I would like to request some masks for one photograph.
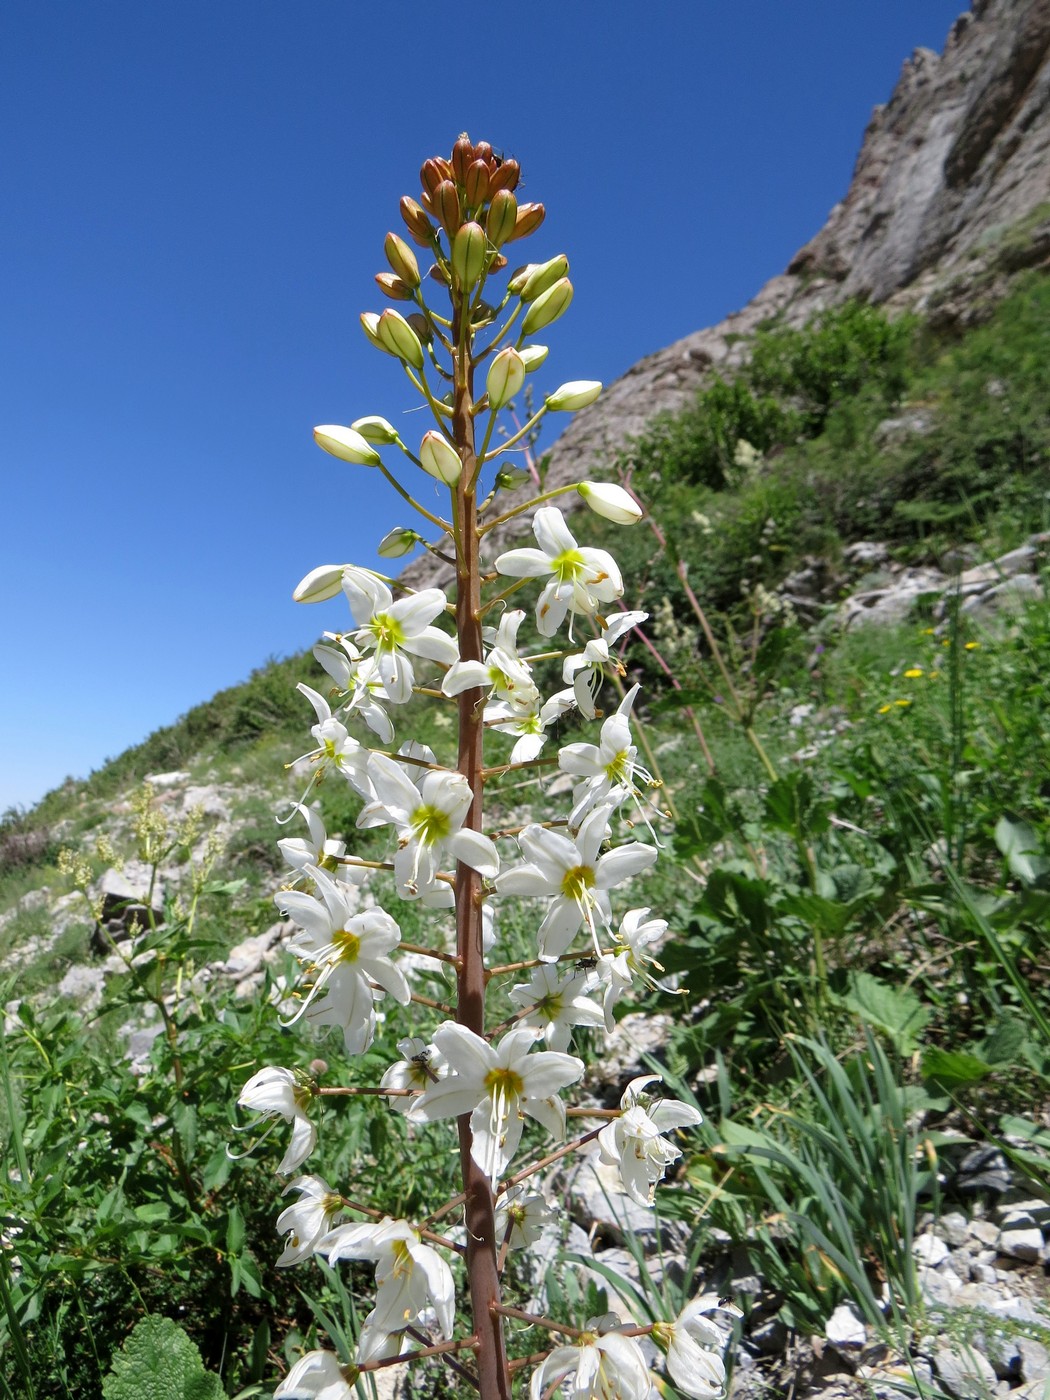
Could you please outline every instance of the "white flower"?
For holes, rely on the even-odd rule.
[[[637,760],[637,749],[632,740],[629,718],[632,706],[640,687],[636,684],[626,694],[617,709],[602,725],[599,745],[572,743],[563,746],[559,754],[559,767],[562,771],[586,779],[573,789],[574,808],[569,818],[569,827],[576,828],[587,814],[600,802],[633,795],[636,805],[641,805],[636,778],[651,787],[655,781],[652,776]]]
[[[593,512],[615,523],[627,525],[635,523],[642,518],[643,512],[634,497],[623,488],[614,484],[585,481],[578,485],[577,492]]]
[[[525,615],[522,610],[510,610],[502,618],[493,638],[492,645],[484,661],[456,661],[446,673],[441,686],[443,693],[451,697],[473,688],[485,688],[509,704],[527,710],[539,702],[539,693],[527,664],[518,654],[516,634]]]
[[[393,1064],[383,1074],[379,1086],[385,1089],[414,1090],[422,1091],[448,1074],[448,1063],[435,1047],[417,1036],[398,1040],[398,1049],[405,1058]],[[388,1100],[389,1106],[400,1114],[408,1114],[415,1100],[407,1095],[395,1095]]]
[[[548,964],[534,970],[529,982],[513,986],[509,998],[520,1007],[529,1009],[521,1024],[540,1028],[548,1048],[564,1052],[568,1048],[573,1027],[577,1025],[602,1026],[604,1019],[603,1011],[597,1004],[584,995],[589,980],[586,974],[574,967],[562,978],[556,965]]]
[[[285,1249],[276,1262],[278,1267],[286,1267],[297,1263],[313,1254],[317,1242],[331,1230],[334,1219],[343,1208],[343,1200],[320,1176],[302,1175],[285,1186],[284,1195],[294,1190],[300,1193],[300,1199],[282,1211],[276,1222],[278,1233],[288,1232],[289,1236]]]
[[[309,700],[319,721],[310,730],[317,742],[317,747],[296,761],[307,759],[318,766],[318,780],[322,779],[329,765],[341,773],[362,796],[369,797],[370,791],[367,776],[367,764],[369,753],[357,740],[351,737],[343,724],[334,717],[327,700],[309,686],[299,682],[296,688]]]
[[[497,1198],[495,1209],[495,1238],[498,1247],[506,1240],[508,1248],[529,1247],[539,1239],[545,1227],[554,1217],[554,1212],[539,1192],[531,1191],[522,1183],[512,1187]]]
[[[672,990],[656,980],[649,971],[650,966],[662,972],[663,966],[646,951],[648,946],[662,939],[667,930],[667,921],[660,919],[648,919],[650,911],[647,907],[629,911],[623,916],[616,937],[613,951],[601,956],[597,969],[598,980],[605,988],[603,1000],[606,1028],[611,1034],[614,1027],[613,1011],[616,1004],[633,986],[636,978],[651,988],[663,991]]]
[[[650,614],[640,611],[623,611],[614,614],[606,623],[599,636],[588,642],[581,653],[570,654],[563,663],[563,682],[572,686],[580,712],[590,721],[596,718],[595,702],[604,676],[605,668],[611,661],[610,648],[634,627],[647,619]],[[616,668],[622,675],[625,669],[620,661],[616,661]]]
[[[385,956],[400,943],[400,929],[394,918],[378,907],[354,914],[347,887],[332,880],[320,868],[308,866],[305,871],[316,885],[322,899],[298,890],[281,890],[273,897],[282,913],[296,922],[302,932],[289,941],[288,949],[310,967],[314,985],[288,1025],[311,1009],[310,1019],[319,1024],[341,1026],[348,1054],[360,1054],[371,1045],[375,1032],[374,982],[391,994],[399,1003],[406,1006],[412,997],[402,972]],[[313,1005],[321,990],[327,991],[321,1005]]]
[[[614,1331],[597,1334],[592,1319],[578,1344],[556,1347],[531,1376],[531,1400],[539,1400],[549,1391],[554,1392],[561,1381],[573,1376],[573,1384],[568,1393],[572,1400],[647,1400],[651,1392],[651,1377],[638,1341]]]
[[[348,696],[346,711],[359,712],[364,721],[383,743],[391,743],[394,737],[394,727],[377,697],[386,698],[386,692],[375,656],[364,657],[347,637],[339,636],[340,649],[320,643],[313,648],[313,654],[335,683],[334,689]]]
[[[341,859],[345,854],[345,842],[328,838],[322,818],[315,808],[302,803],[295,803],[287,818],[279,819],[279,824],[285,824],[296,811],[306,819],[310,838],[283,838],[276,843],[288,865],[298,872],[304,872],[308,865],[321,866],[333,873],[335,878],[345,883],[359,883],[364,874],[363,869],[341,863]]]
[[[382,1221],[338,1226],[318,1243],[315,1251],[326,1255],[332,1264],[344,1258],[373,1260],[376,1264],[377,1293],[375,1306],[366,1318],[359,1346],[360,1362],[385,1354],[396,1354],[388,1344],[408,1327],[420,1324],[427,1309],[433,1307],[441,1337],[450,1338],[454,1321],[454,1280],[449,1266],[433,1248],[421,1242],[420,1234],[405,1222],[386,1219]]]
[[[308,603],[323,601],[335,596],[341,591],[343,572],[347,565],[321,565],[310,571],[300,582],[293,592],[293,601]]]
[[[426,1122],[471,1113],[472,1156],[494,1183],[504,1171],[520,1143],[524,1114],[533,1117],[558,1139],[564,1134],[564,1106],[556,1094],[564,1087],[581,1079],[584,1063],[576,1057],[552,1051],[530,1052],[535,1042],[535,1032],[527,1027],[510,1030],[495,1046],[460,1024],[446,1021],[433,1033],[434,1046],[445,1056],[453,1074],[429,1087],[407,1115],[411,1121]]]
[[[306,1110],[312,1099],[314,1090],[309,1081],[292,1070],[281,1067],[266,1067],[255,1074],[244,1086],[238,1099],[238,1104],[255,1111],[264,1117],[281,1117],[293,1124],[292,1136],[284,1157],[277,1169],[280,1174],[288,1174],[301,1164],[314,1148],[317,1136],[316,1129],[307,1116]]]
[[[655,1194],[655,1185],[663,1177],[666,1167],[681,1157],[681,1149],[666,1141],[662,1134],[682,1127],[693,1126],[702,1121],[701,1113],[691,1106],[676,1100],[654,1100],[643,1091],[645,1085],[659,1080],[659,1076],[651,1075],[632,1079],[621,1099],[622,1114],[598,1133],[601,1161],[619,1167],[624,1187],[631,1199],[644,1206],[652,1205]]]
[[[541,704],[537,690],[533,702],[528,708],[501,700],[489,704],[484,710],[484,721],[487,728],[515,736],[517,740],[511,751],[509,760],[512,764],[529,762],[537,757],[544,747],[547,728],[572,707],[574,701],[571,691],[560,691]]]
[[[581,381],[568,381],[545,398],[545,405],[549,411],[577,411],[593,403],[601,393],[603,385],[600,381]]]
[[[525,548],[509,551],[499,556],[494,564],[498,572],[511,577],[536,578],[553,575],[552,581],[543,589],[537,602],[537,626],[542,636],[551,637],[557,632],[569,611],[594,615],[601,604],[611,602],[623,594],[623,584],[619,569],[612,557],[604,550],[580,547],[566,525],[561,512],[555,507],[543,507],[536,512],[532,526],[540,549]]]
[[[586,925],[599,952],[595,919],[607,928],[612,918],[608,891],[652,865],[658,857],[657,849],[635,841],[598,856],[598,852],[606,836],[610,809],[601,805],[588,815],[575,839],[538,825],[528,825],[517,839],[526,863],[503,873],[495,883],[500,894],[554,896],[538,931],[539,956],[546,960],[555,960],[568,949],[581,925]]]
[[[354,1400],[355,1393],[345,1376],[343,1369],[334,1353],[321,1350],[316,1350],[308,1353],[298,1360],[274,1391],[274,1400]]]
[[[318,445],[329,454],[349,463],[373,467],[381,465],[381,458],[374,448],[360,433],[351,427],[330,424],[315,427],[313,434]]]
[[[373,754],[368,769],[377,800],[363,809],[357,823],[362,826],[390,823],[397,829],[399,846],[392,862],[399,895],[412,899],[432,888],[444,857],[460,860],[489,879],[497,875],[500,859],[493,842],[486,836],[463,826],[473,799],[468,781],[458,772],[419,769],[420,777],[414,783],[401,765],[384,754]]]
[[[729,1338],[710,1319],[709,1314],[722,1312],[735,1316],[741,1316],[739,1309],[719,1302],[717,1294],[701,1295],[689,1302],[673,1323],[656,1323],[652,1336],[667,1352],[667,1368],[677,1389],[693,1400],[714,1400],[723,1393],[725,1378],[724,1352]]]
[[[381,579],[365,570],[349,567],[343,571],[342,585],[358,628],[353,637],[360,648],[375,653],[377,668],[391,703],[404,704],[411,698],[415,672],[410,657],[417,656],[449,666],[458,658],[458,649],[452,637],[429,624],[446,609],[447,599],[441,589],[431,588],[394,601],[391,591]]]

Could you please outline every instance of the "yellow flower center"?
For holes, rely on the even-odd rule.
[[[437,807],[422,805],[411,816],[410,823],[414,836],[425,846],[433,845],[448,838],[451,833],[451,821],[448,813]]]
[[[564,896],[578,903],[584,903],[587,899],[587,890],[595,885],[596,879],[593,867],[581,865],[568,870],[563,877],[561,884],[561,889]]]
[[[387,650],[393,651],[404,643],[405,637],[403,629],[398,621],[387,613],[376,613],[369,624],[369,629],[374,637],[379,651]]]
[[[352,963],[356,961],[359,955],[361,943],[360,937],[346,929],[339,929],[332,935],[332,943],[339,951],[339,960],[346,963]]]
[[[497,1067],[488,1072],[484,1081],[484,1087],[487,1093],[494,1098],[501,1096],[507,1100],[521,1096],[524,1089],[524,1083],[520,1075],[508,1068],[501,1068]]]

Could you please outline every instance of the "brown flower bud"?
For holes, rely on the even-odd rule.
[[[434,209],[436,216],[451,239],[462,223],[462,213],[458,191],[452,181],[442,181],[434,197]]]
[[[482,141],[475,144],[474,149],[474,159],[484,161],[487,165],[491,163],[493,153],[493,149],[490,143]]]
[[[491,174],[489,188],[490,198],[497,190],[504,189],[510,191],[514,190],[518,183],[520,175],[520,168],[517,161],[511,159],[503,161]]]
[[[422,207],[414,200],[407,196],[403,196],[400,202],[401,215],[412,238],[419,246],[430,247],[434,241],[435,231]]]
[[[393,273],[409,288],[419,286],[420,274],[417,260],[405,242],[391,231],[386,236],[384,243],[384,251]]]
[[[501,190],[492,195],[486,221],[486,231],[493,246],[500,247],[512,235],[515,226],[517,214],[517,202],[515,196],[507,190]]]
[[[433,338],[433,330],[427,319],[423,314],[416,312],[407,316],[406,320],[415,332],[422,343],[429,344]]]
[[[421,194],[420,198],[423,209],[432,216],[436,218],[436,207],[433,198],[425,189]]]
[[[465,185],[467,169],[474,159],[474,151],[473,146],[467,135],[463,133],[454,145],[452,151],[452,165],[455,180],[461,185]]]
[[[528,203],[518,206],[515,226],[511,234],[506,241],[509,242],[527,236],[536,230],[545,219],[545,208],[542,203]]]
[[[468,167],[464,183],[466,204],[468,208],[477,209],[484,205],[488,197],[489,183],[489,174],[488,167],[484,161],[476,160]]]
[[[447,267],[436,263],[430,270],[429,274],[431,278],[443,286],[448,287],[451,285],[451,277]]]
[[[442,182],[445,176],[438,163],[437,159],[432,158],[425,161],[420,172],[420,179],[423,190],[432,196],[436,193],[438,187]]]
[[[400,278],[390,273],[383,272],[375,275],[375,279],[380,288],[387,297],[394,300],[412,300],[412,289]]]
[[[501,271],[507,267],[508,263],[508,259],[500,253],[492,261],[489,268],[490,273]]]
[[[451,263],[455,284],[460,291],[469,291],[476,285],[484,270],[488,246],[485,230],[475,222],[469,222],[462,225],[456,234],[451,247]]]

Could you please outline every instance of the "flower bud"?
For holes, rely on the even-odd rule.
[[[489,399],[489,407],[494,410],[498,410],[519,392],[524,381],[525,367],[522,357],[513,347],[506,347],[495,355],[489,368],[486,380],[486,386]]]
[[[376,329],[376,335],[384,349],[418,370],[422,368],[424,361],[423,351],[418,337],[402,315],[391,309],[387,309],[380,315]]]
[[[395,300],[412,300],[412,293],[409,287],[398,277],[390,273],[383,273],[375,274],[375,279],[381,290],[388,298]]]
[[[426,317],[418,311],[406,317],[407,322],[417,335],[423,344],[429,344],[433,338],[433,330]]]
[[[375,347],[387,353],[391,353],[379,338],[378,333],[379,314],[364,311],[360,316],[360,321],[367,337]]]
[[[569,268],[568,259],[561,253],[544,263],[534,266],[519,294],[524,302],[533,302],[545,291],[561,278],[567,275]]]
[[[487,164],[482,160],[476,160],[468,167],[464,181],[465,197],[468,208],[479,209],[487,201],[489,188],[489,173]]]
[[[451,486],[457,482],[462,472],[462,462],[457,451],[442,433],[432,429],[424,435],[420,446],[419,457],[423,469],[436,478]]]
[[[459,229],[454,238],[451,251],[451,262],[455,284],[462,291],[469,291],[476,285],[484,270],[487,251],[487,241],[484,229],[475,222],[467,222]]]
[[[421,247],[430,247],[433,243],[435,236],[435,231],[422,207],[414,200],[407,196],[403,196],[400,202],[400,211],[407,228],[414,241]]]
[[[377,547],[377,554],[383,558],[395,558],[400,557],[408,553],[422,537],[414,530],[402,527],[398,527],[389,531]]]
[[[642,518],[643,510],[631,495],[623,488],[614,484],[585,481],[576,486],[578,493],[593,512],[615,523],[626,525],[635,523]]]
[[[513,295],[519,295],[531,275],[539,265],[532,262],[517,269],[512,273],[508,282],[508,291]]]
[[[576,411],[585,407],[594,402],[601,393],[603,383],[596,381],[571,381],[562,385],[552,394],[545,397],[545,405],[549,411]]]
[[[364,437],[354,429],[338,425],[322,425],[314,428],[314,439],[320,447],[331,455],[352,464],[373,467],[381,465],[381,457]]]
[[[567,309],[572,300],[573,292],[572,284],[567,277],[563,277],[539,296],[530,306],[522,326],[522,333],[527,336],[557,320]],[[397,314],[384,311],[384,315]]]
[[[545,218],[545,207],[540,203],[527,203],[518,206],[515,227],[507,241],[512,241],[529,235],[537,229]]]
[[[293,600],[302,603],[312,603],[327,600],[337,595],[341,590],[343,572],[346,566],[341,564],[319,566],[310,571],[300,582],[293,592]]]
[[[549,352],[548,347],[537,344],[521,347],[519,353],[524,364],[526,373],[531,373],[541,365],[547,359]]]
[[[473,145],[466,134],[462,134],[455,143],[452,150],[452,166],[454,177],[461,185],[465,185],[467,172],[470,165],[474,160],[474,150]]]
[[[382,445],[391,445],[400,442],[399,434],[390,422],[381,416],[374,415],[362,417],[354,421],[350,426],[356,432],[367,442]]]
[[[435,263],[430,269],[429,276],[444,287],[451,287],[451,275],[447,267],[439,263]]]
[[[417,259],[405,242],[392,232],[388,232],[384,242],[384,251],[393,273],[409,288],[416,288],[420,282],[420,274]]]
[[[514,490],[531,479],[530,474],[526,469],[518,467],[504,467],[497,472],[495,483],[497,489],[504,490]]]
[[[490,200],[497,191],[504,190],[511,191],[516,188],[520,175],[520,168],[518,162],[512,159],[503,161],[490,175],[489,188],[489,196]]]
[[[453,181],[442,181],[433,197],[435,215],[451,239],[462,223],[462,211],[458,192]]]
[[[494,246],[499,247],[511,236],[515,225],[517,212],[517,202],[513,194],[506,190],[500,190],[492,197],[486,220],[486,231],[489,239]]]
[[[443,180],[450,178],[450,173],[446,173],[445,167],[446,163],[437,158],[432,158],[425,161],[420,171],[420,180],[423,190],[432,197],[436,194],[437,189]]]

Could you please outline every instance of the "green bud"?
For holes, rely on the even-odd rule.
[[[548,347],[542,345],[534,344],[533,345],[521,347],[519,353],[525,366],[525,370],[527,374],[532,372],[545,362],[549,353]]]
[[[378,555],[383,558],[395,558],[403,556],[412,550],[417,542],[422,538],[419,533],[409,528],[397,527],[389,532],[380,543],[377,549]]]
[[[451,263],[455,283],[460,291],[469,291],[474,287],[484,271],[488,246],[484,229],[475,222],[467,222],[459,229],[452,242]]]
[[[380,339],[378,333],[379,313],[364,312],[360,314],[360,321],[367,337],[375,347],[387,353],[393,353]]]
[[[600,394],[603,386],[599,381],[571,381],[562,385],[552,394],[546,397],[545,402],[547,409],[553,411],[576,411],[585,407],[594,402]]]
[[[531,305],[522,325],[522,333],[527,336],[556,321],[568,308],[572,300],[573,292],[572,284],[567,277],[563,277],[541,294]],[[397,314],[385,311],[384,315]]]
[[[508,282],[508,291],[513,295],[519,295],[531,275],[539,265],[530,263],[515,270],[511,275]]]
[[[509,190],[501,190],[492,196],[486,220],[486,232],[491,243],[498,248],[510,237],[515,224],[517,212],[517,200]]]
[[[385,295],[391,299],[404,301],[412,299],[412,290],[400,278],[390,273],[376,273],[375,280]]]
[[[421,281],[417,258],[405,242],[393,232],[388,232],[384,242],[384,251],[393,273],[409,288],[416,288]]]
[[[396,444],[401,440],[395,428],[383,417],[374,415],[362,417],[352,423],[351,428],[356,432],[367,442],[380,445],[389,445]]]
[[[405,319],[397,312],[388,308],[379,317],[375,333],[382,347],[417,370],[422,369],[424,361],[424,355],[418,336]]]
[[[354,429],[337,425],[322,425],[314,429],[314,438],[318,445],[329,454],[352,464],[373,467],[381,465],[381,457],[364,437]]]
[[[496,354],[489,368],[486,380],[486,387],[489,399],[489,407],[497,411],[520,391],[525,377],[525,366],[521,355],[512,347],[507,347]]]
[[[635,499],[623,488],[614,484],[585,481],[577,485],[577,492],[593,512],[615,523],[627,525],[635,523],[642,518],[643,512]]]
[[[531,479],[530,474],[527,470],[517,467],[506,467],[497,472],[495,483],[498,490],[514,490]]]
[[[462,462],[455,448],[442,433],[431,429],[423,437],[419,453],[419,459],[423,469],[436,478],[451,486],[457,482],[462,472]]]
[[[563,255],[558,255],[544,263],[534,266],[519,294],[524,302],[533,302],[560,279],[567,275],[569,268],[568,259]]]

